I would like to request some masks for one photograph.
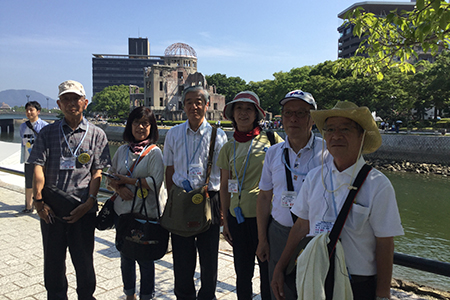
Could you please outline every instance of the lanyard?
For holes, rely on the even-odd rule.
[[[242,181],[239,181],[239,175],[237,171],[236,164],[236,142],[234,139],[234,167],[236,175],[236,178],[238,182],[239,196],[239,201],[240,203],[242,188],[244,181],[247,167],[249,159],[249,155],[250,155],[253,143],[253,141],[254,137],[251,141],[248,152],[246,157],[244,171],[242,177]]]
[[[89,128],[89,123],[87,123],[87,127],[85,132],[81,140],[75,150],[76,151],[72,151],[72,150],[69,144],[66,136],[63,130],[62,123],[61,121],[60,125],[60,128],[65,140],[66,144],[68,147],[73,157],[76,157],[75,153],[76,154],[80,148],[88,132]],[[62,154],[61,152],[61,156],[63,156]]]
[[[333,173],[331,169],[330,173],[330,177],[331,191],[332,198],[333,204],[334,209],[336,218],[337,218],[338,215],[337,210],[335,198],[333,182],[332,177],[332,173]]]
[[[185,149],[186,155],[187,171],[188,175],[189,173],[189,164],[191,164],[194,159],[195,156],[198,150],[199,149],[203,139],[203,135],[202,134],[199,142],[190,160],[188,159],[189,155],[188,156],[187,136],[188,122],[186,122],[185,139]]]
[[[130,147],[128,147],[127,154],[125,161],[125,165],[127,170],[130,175],[131,178],[136,166],[136,165],[139,161],[140,158],[144,152],[150,145],[147,145],[140,153],[138,158],[135,161],[133,167],[132,166],[133,171],[130,171],[129,167],[128,166],[128,160],[130,149]]]
[[[307,170],[305,173],[299,172],[294,169],[291,168],[289,164],[289,163],[286,162],[286,159],[284,155],[281,155],[282,162],[288,170],[296,175],[301,176],[306,176],[309,170],[308,167],[314,156],[315,140],[314,136],[313,138],[312,145],[311,149],[312,148],[311,156],[307,164],[306,163],[307,169]],[[289,149],[285,147],[284,149]],[[288,150],[287,150],[288,152],[290,151]],[[289,153],[288,154],[289,156]]]

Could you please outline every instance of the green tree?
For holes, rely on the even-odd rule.
[[[224,95],[226,99],[226,103],[230,102],[234,98],[236,94],[247,89],[246,81],[238,77],[228,77],[224,74],[216,73],[212,75],[206,75],[205,77],[209,86],[214,85],[216,86],[217,92],[219,94]]]
[[[345,21],[354,24],[353,34],[363,39],[357,51],[358,54],[367,54],[368,58],[360,60],[348,59],[341,60],[336,70],[340,68],[351,68],[355,74],[376,73],[379,80],[383,78],[383,74],[388,68],[397,67],[403,72],[415,71],[415,67],[411,63],[411,58],[418,58],[417,50],[421,49],[425,52],[430,51],[434,55],[438,53],[440,47],[449,48],[450,44],[450,4],[443,0],[417,0],[416,7],[413,11],[392,11],[386,17],[380,18],[371,13],[363,11],[360,7],[348,12],[345,17]]]
[[[429,95],[431,96],[433,106],[435,109],[434,117],[441,116],[443,111],[449,107],[450,101],[450,84],[449,80],[450,76],[450,52],[445,52],[437,58],[436,62],[432,64],[430,68],[424,72],[426,77],[427,75],[429,81],[428,88]]]
[[[115,118],[119,118],[124,119],[130,112],[130,102],[129,87],[125,85],[118,86],[110,86],[105,88],[100,92],[93,97],[93,101],[89,104],[87,108],[87,112],[92,113],[94,112],[103,114],[109,117]]]

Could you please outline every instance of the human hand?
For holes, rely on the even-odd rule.
[[[117,191],[117,192],[122,199],[126,201],[133,200],[134,196],[134,195],[130,189],[124,185],[122,185]]]
[[[114,183],[118,185],[130,184],[129,183],[130,177],[127,177],[127,176],[115,173],[113,175],[119,179],[114,179]],[[111,181],[113,181],[112,179]]]
[[[46,224],[53,224],[54,222],[54,215],[55,215],[51,208],[48,205],[44,204],[42,208],[38,210],[37,209],[38,216],[46,222]]]
[[[268,261],[270,257],[269,258],[270,249],[269,245],[266,239],[264,242],[260,240],[257,247],[256,254],[260,260],[261,261],[263,262],[267,260]]]
[[[226,241],[232,246],[233,246],[232,237],[229,231],[227,223],[224,223],[223,225],[223,229],[222,233]]]
[[[87,201],[87,202],[81,204],[71,211],[69,216],[63,217],[64,220],[71,224],[76,222],[81,218],[91,209],[92,205]]]
[[[284,287],[284,275],[283,270],[281,270],[276,266],[274,270],[273,276],[272,278],[271,287],[276,299],[279,300],[283,300],[285,299],[284,290],[283,285]]]

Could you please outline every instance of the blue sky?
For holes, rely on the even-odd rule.
[[[128,37],[145,37],[149,38],[151,55],[163,55],[166,48],[173,43],[182,42],[194,48],[198,57],[198,70],[207,76],[217,73],[240,77],[248,82],[273,78],[273,73],[307,65],[315,65],[324,61],[337,59],[338,26],[343,23],[336,15],[357,1],[349,0],[325,0],[321,1],[291,0],[226,0],[156,1],[152,0],[140,1],[95,1],[6,0],[1,3],[0,16],[0,91],[8,89],[32,89],[56,100],[58,84],[69,78],[84,83],[88,98],[92,97],[92,54],[128,54]]]

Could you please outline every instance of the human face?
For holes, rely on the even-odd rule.
[[[361,145],[363,134],[358,129],[354,121],[344,117],[331,117],[326,120],[325,125],[323,130],[325,139],[327,144],[327,148],[334,159],[335,164],[339,171],[343,171],[352,165],[357,161]]]
[[[147,118],[143,117],[140,119],[135,119],[132,124],[132,133],[134,138],[136,142],[139,142],[145,140],[149,136],[151,128],[151,125]]]
[[[234,104],[233,111],[233,117],[237,125],[238,132],[239,131],[244,132],[248,132],[252,130],[253,130],[253,126],[255,119],[256,121],[257,114],[255,105],[251,103],[247,102],[238,102]]]
[[[87,108],[88,100],[84,96],[80,96],[74,93],[67,93],[60,96],[57,102],[58,105],[66,118],[70,118],[81,119],[83,111]]]
[[[286,133],[290,140],[299,140],[304,143],[306,143],[310,137],[313,121],[310,114],[311,105],[303,101],[295,100],[291,100],[286,103],[283,107],[282,115],[283,125]]]
[[[208,107],[202,97],[204,92],[200,90],[198,91],[188,92],[185,97],[184,110],[191,125],[197,125],[203,122],[206,112]]]
[[[40,113],[34,106],[30,106],[26,108],[26,115],[30,122],[34,122],[37,121],[38,117]]]

